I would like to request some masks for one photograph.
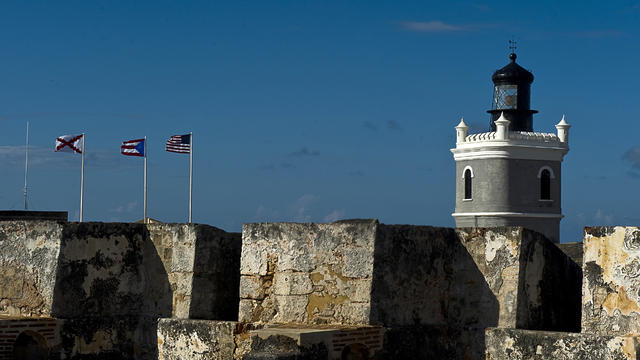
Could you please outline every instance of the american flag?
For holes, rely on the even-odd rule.
[[[166,143],[166,151],[170,152],[181,153],[190,153],[191,147],[191,137],[190,133],[185,135],[173,135]]]

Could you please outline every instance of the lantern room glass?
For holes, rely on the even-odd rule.
[[[517,109],[517,85],[495,85],[493,108],[494,110],[509,109]]]

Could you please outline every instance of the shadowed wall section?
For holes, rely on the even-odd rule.
[[[574,360],[592,359],[615,360],[636,360],[640,358],[640,337],[638,337],[640,314],[640,227],[595,227],[585,228],[583,246],[584,254],[582,286],[582,316],[581,333],[528,331],[516,329],[487,329],[487,360],[547,358]],[[530,316],[548,327],[557,327],[557,323],[568,320],[562,309],[546,312],[529,311]],[[527,282],[526,298],[532,299],[536,296],[548,297],[545,285],[537,289]],[[565,297],[557,297],[556,305],[575,300],[570,297],[575,293],[573,283],[567,282],[564,291]],[[550,268],[544,275],[545,281],[560,277],[562,268]],[[546,252],[546,258],[551,259],[556,255]],[[572,317],[577,313],[572,311],[571,324],[576,320]],[[531,252],[539,251],[532,247]]]
[[[497,283],[490,276],[500,273],[516,263],[509,252],[500,253],[493,259],[495,264],[500,263],[502,269],[494,269],[489,266],[478,267],[473,255],[479,255],[477,251],[472,253],[464,245],[472,249],[480,248],[473,242],[484,242],[484,237],[473,238],[463,243],[453,229],[422,226],[383,225],[378,226],[374,258],[371,317],[371,322],[387,326],[402,326],[418,324],[459,326],[496,326],[499,321],[499,305],[496,296],[504,281]],[[487,280],[495,286],[492,290]]]
[[[172,291],[165,268],[144,224],[69,223],[65,226],[62,235],[52,310],[54,316],[64,320],[60,329],[61,347],[60,352],[65,358],[80,359],[89,358],[98,354],[104,358],[110,357],[152,359],[156,356],[156,339],[157,317],[171,317],[172,305]]]
[[[64,226],[62,234],[52,310],[53,315],[61,320],[60,336],[61,340],[60,352],[67,358],[82,359],[98,355],[102,358],[135,359],[157,359],[157,318],[188,318],[193,315],[209,319],[227,319],[237,316],[238,270],[240,247],[239,234],[229,234],[210,226],[189,224],[71,223]],[[230,299],[229,303],[222,306],[220,299]]]
[[[485,355],[485,328],[492,327],[576,331],[580,330],[580,286],[581,272],[578,266],[550,241],[539,234],[521,227],[482,229],[453,229],[418,226],[378,224],[374,256],[370,322],[388,327],[383,349],[377,358],[450,358],[483,359]]]
[[[377,359],[403,358],[461,358],[480,359],[484,351],[484,327],[514,323],[516,294],[517,286],[517,258],[514,254],[514,243],[503,236],[483,233],[459,234],[453,229],[422,226],[392,225],[380,224],[378,228],[374,255],[373,278],[371,297],[371,322],[387,327],[383,350],[377,354]],[[500,243],[487,261],[485,244],[487,235],[498,237]]]
[[[582,279],[582,268],[560,248],[542,235],[538,233],[527,229],[523,229],[520,253],[520,270],[518,294],[518,314],[516,328],[522,329],[572,332],[580,332],[581,328]]]
[[[196,238],[193,268],[193,273],[189,319],[203,319],[236,321],[238,316],[240,268],[241,240],[241,233],[229,233],[213,227],[204,225],[195,225],[194,229]]]

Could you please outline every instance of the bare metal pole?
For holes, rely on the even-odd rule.
[[[81,176],[81,184],[80,205],[80,209],[79,222],[83,222],[83,211],[84,189],[84,165],[85,161],[86,143],[86,138],[84,132],[82,135],[82,151],[81,156],[82,154]]]
[[[189,223],[192,223],[192,191],[193,183],[192,179],[193,175],[193,146],[194,148],[193,139],[193,132],[190,132],[190,169],[189,190]]]
[[[144,178],[143,205],[143,223],[148,223],[147,210],[147,155],[148,157],[147,150],[147,138],[145,135],[144,140]]]
[[[28,210],[27,193],[27,185],[28,163],[29,141],[29,123],[27,120],[26,131],[26,136],[25,157],[25,165],[24,186],[24,210]]]

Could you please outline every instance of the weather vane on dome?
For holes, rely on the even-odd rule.
[[[510,52],[515,53],[515,51],[517,48],[517,41],[513,40],[508,40],[508,48],[512,51]]]

